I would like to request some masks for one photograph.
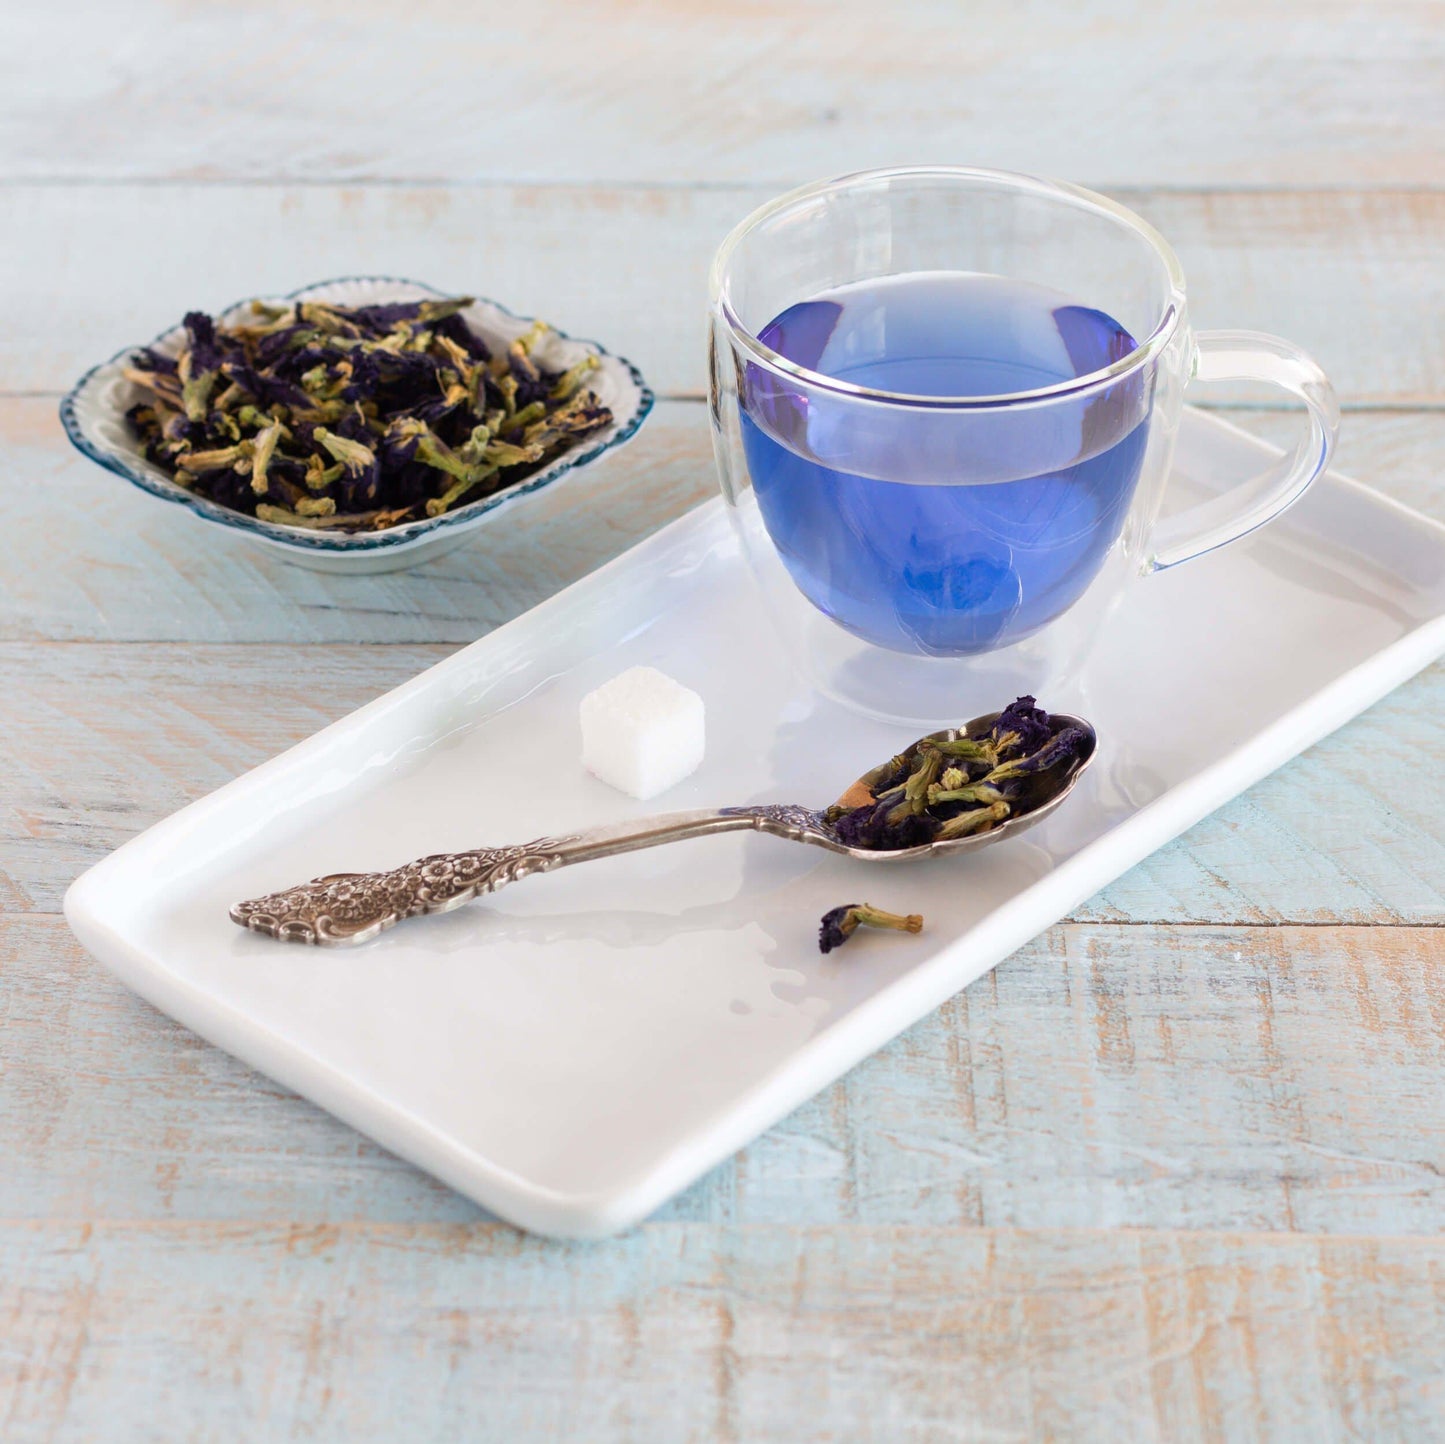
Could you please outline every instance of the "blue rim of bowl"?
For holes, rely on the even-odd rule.
[[[488,496],[437,517],[422,519],[382,531],[340,536],[267,522],[190,493],[174,482],[160,480],[90,439],[76,413],[77,401],[98,372],[129,358],[145,346],[159,345],[180,328],[172,324],[147,343],[131,344],[87,370],[60,402],[60,421],[72,445],[89,459],[155,497],[182,506],[202,519],[251,534],[285,547],[340,555],[368,553],[405,546],[442,530],[482,518],[514,499],[536,492],[630,440],[654,407],[655,395],[633,363],[593,341],[550,327],[554,334],[616,361],[626,369],[639,392],[636,414],[604,443],[561,455],[553,465]],[[362,282],[408,286],[442,299],[450,294],[406,277],[355,274],[314,282],[279,297],[292,302],[327,287]],[[534,320],[482,295],[472,301],[494,308],[514,321]],[[254,298],[247,295],[216,313],[223,316]]]

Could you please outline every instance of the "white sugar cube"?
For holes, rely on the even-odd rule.
[[[580,709],[583,765],[601,780],[639,799],[648,799],[676,785],[696,770],[705,756],[704,703],[699,695],[653,667],[638,666],[623,672],[584,697]]]

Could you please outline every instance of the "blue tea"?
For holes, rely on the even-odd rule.
[[[1043,627],[1083,595],[1121,530],[1138,481],[1147,439],[1147,415],[1137,374],[1085,399],[1053,404],[1037,426],[1026,410],[978,412],[954,420],[945,409],[873,408],[813,388],[808,394],[751,365],[743,387],[742,433],[749,469],[764,523],[794,582],[815,605],[857,636],[892,650],[939,656],[969,655],[1014,643]],[[984,397],[1036,390],[1104,369],[1137,348],[1133,337],[1112,317],[1042,287],[977,273],[930,272],[901,275],[826,292],[787,308],[758,333],[764,344],[803,367],[858,386],[919,397]],[[1064,456],[1072,464],[1034,474],[1032,457]],[[972,469],[975,480],[953,484]]]

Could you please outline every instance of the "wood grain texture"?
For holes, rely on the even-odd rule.
[[[1444,1341],[1445,1245],[1438,1240],[1311,1239],[1267,1234],[649,1227],[608,1246],[557,1247],[487,1226],[167,1226],[0,1223],[0,1318],[14,1329],[0,1361],[0,1421],[11,1444],[112,1438],[117,1417],[144,1420],[145,1438],[199,1444],[239,1438],[588,1440],[592,1444],[809,1440],[891,1444],[937,1441],[1426,1440],[1437,1437],[1445,1396],[1437,1361]]]
[[[79,871],[146,827],[440,659],[450,649],[431,646],[169,646],[0,644],[0,690],[5,710],[8,773],[0,807],[0,905],[16,911],[57,910],[65,888]],[[1445,755],[1445,666],[1438,665],[1112,883],[1075,914],[1081,919],[1260,923],[1337,921],[1423,924],[1445,922],[1445,840],[1438,823],[1445,806],[1445,780],[1423,760]]]
[[[8,292],[6,324],[0,332],[0,391],[65,390],[89,367],[125,346],[146,341],[194,307],[220,308],[248,295],[283,292],[325,278],[358,273],[411,276],[443,288],[480,292],[629,356],[662,395],[701,395],[705,385],[703,332],[707,267],[718,244],[738,220],[778,190],[770,183],[681,189],[588,184],[574,187],[276,186],[221,188],[182,184],[141,186],[18,185],[5,188],[7,225],[0,232],[0,273],[24,279]],[[1445,404],[1445,191],[1179,191],[1116,187],[1112,193],[1150,219],[1174,243],[1188,276],[1194,325],[1277,331],[1313,351],[1350,404]],[[236,244],[237,232],[264,238],[264,244]]]
[[[858,0],[749,0],[727,7],[663,0],[578,6],[543,0],[524,6],[419,0],[401,9],[378,0],[234,0],[231,4],[73,1],[17,9],[4,53],[5,176],[52,178],[595,180],[788,183],[901,160],[958,160],[1102,183],[1427,184],[1445,181],[1445,28],[1439,3],[1360,3],[1356,0],[1224,0],[1203,17],[1182,0],[1130,0],[1098,10],[1050,0],[1007,6],[934,0],[884,7]],[[33,60],[67,53],[64,68]]]
[[[1445,1061],[1445,929],[1067,926],[1052,929],[669,1204],[659,1219],[720,1224],[1228,1229],[1433,1236],[1445,1231],[1445,1127],[1435,1085]],[[140,1002],[87,958],[57,917],[0,920],[0,995],[8,1066],[0,1074],[0,1119],[8,1150],[0,1181],[0,1219],[439,1223],[477,1220],[475,1207]]]
[[[469,642],[609,560],[715,492],[715,473],[704,407],[695,402],[661,402],[633,443],[553,487],[521,501],[507,519],[455,552],[410,571],[357,578],[309,572],[145,495],[67,447],[51,398],[0,398],[0,622],[0,640],[259,642]],[[1343,425],[1338,466],[1427,514],[1445,520],[1445,412],[1350,412]],[[1229,411],[1229,417],[1280,445],[1291,444],[1301,420],[1294,413]]]
[[[717,492],[704,408],[698,403],[662,403],[631,444],[530,497],[458,550],[409,571],[359,577],[312,572],[287,563],[222,528],[198,523],[185,509],[156,501],[73,451],[63,437],[52,398],[0,399],[0,501],[9,522],[0,532],[0,639],[310,642],[467,642],[520,614]]]

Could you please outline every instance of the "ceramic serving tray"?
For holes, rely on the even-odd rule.
[[[517,1225],[552,1235],[599,1236],[633,1223],[1176,834],[1361,710],[1445,650],[1445,528],[1343,478],[1329,475],[1284,519],[1251,540],[1135,586],[1105,635],[1081,695],[1042,701],[1086,714],[1099,728],[1099,758],[1064,810],[1022,838],[966,857],[879,870],[755,834],[730,834],[530,878],[481,903],[408,923],[359,950],[299,948],[240,931],[226,916],[231,902],[326,872],[385,868],[425,853],[525,840],[653,811],[768,800],[822,802],[900,743],[898,728],[845,713],[808,694],[774,640],[719,503],[705,505],[541,606],[130,842],[76,882],[65,903],[72,927],[96,957],[156,1006]],[[577,720],[580,697],[625,666],[659,666],[705,697],[710,744],[700,771],[657,803],[634,803],[581,771]],[[1177,470],[1200,487],[1258,470],[1269,449],[1219,421],[1186,415]],[[820,914],[858,899],[927,918],[923,935],[867,934],[825,958],[815,946]]]

